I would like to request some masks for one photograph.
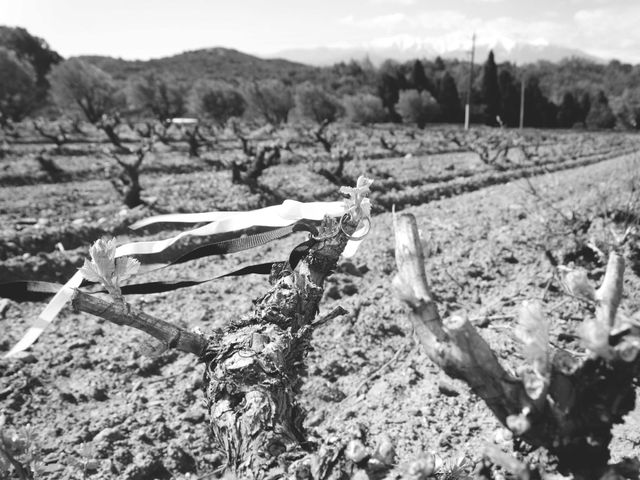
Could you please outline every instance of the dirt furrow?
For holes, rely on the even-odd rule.
[[[70,276],[80,265],[89,245],[96,239],[106,235],[115,236],[128,233],[132,218],[98,227],[88,224],[73,226],[35,234],[18,234],[6,240],[0,247],[0,278],[11,279],[35,279],[51,281],[62,281]],[[485,172],[468,177],[454,178],[446,182],[429,184],[425,180],[417,184],[413,180],[408,182],[399,182],[400,190],[392,189],[376,190],[371,194],[375,214],[390,211],[394,206],[397,211],[413,205],[425,204],[435,200],[454,197],[485,188],[558,171],[574,169],[602,162],[614,158],[624,158],[634,154],[632,149],[621,154],[598,155],[567,162],[551,163],[501,172],[497,171]],[[55,248],[58,243],[64,245],[66,251],[59,251]],[[144,216],[142,211],[137,216]]]
[[[166,477],[207,476],[225,461],[213,450],[202,401],[202,367],[188,357],[170,353],[154,358],[143,357],[135,332],[66,309],[23,360],[0,363],[0,405],[10,426],[35,428],[34,443],[52,477],[78,479],[84,443],[91,446],[90,458],[97,464],[91,478],[132,480],[164,471]],[[406,313],[390,286],[394,273],[392,216],[385,212],[373,218],[373,229],[354,259],[343,263],[328,284],[321,314],[341,304],[351,313],[322,325],[314,335],[300,397],[309,414],[306,425],[314,439],[341,438],[362,425],[373,439],[387,434],[396,446],[397,477],[408,462],[431,451],[449,462],[461,458],[474,465],[487,441],[511,452],[514,443],[484,405],[462,383],[446,378],[431,364],[414,341]],[[581,320],[579,302],[566,298],[550,276],[552,269],[543,252],[546,248],[556,254],[578,248],[576,235],[570,233],[574,219],[590,220],[590,226],[582,236],[587,239],[609,230],[612,211],[626,206],[637,170],[638,154],[532,178],[537,196],[526,191],[523,182],[512,182],[407,209],[416,216],[427,246],[427,273],[444,316],[463,311],[474,321],[506,367],[515,370],[521,362],[519,347],[512,336],[513,320],[523,299],[542,298],[552,321],[552,337],[558,348],[580,349],[574,335]],[[240,318],[267,289],[266,278],[248,276],[158,295],[130,298],[133,304],[156,316],[210,332]],[[231,270],[243,262],[258,263],[265,257],[251,251],[217,260],[203,259],[158,273],[165,279],[211,274],[219,270]],[[0,319],[5,336],[0,339],[0,350],[7,351],[33,321],[43,304],[10,304]],[[639,411],[626,418],[626,424],[615,433],[613,460],[637,452]],[[639,278],[631,272],[626,276],[624,306],[633,312],[638,306]],[[285,239],[271,250],[285,258],[295,239]],[[598,279],[598,259],[591,261],[590,274]],[[553,470],[543,455],[532,458]]]

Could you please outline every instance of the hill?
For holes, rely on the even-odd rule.
[[[263,59],[231,49],[217,47],[186,52],[173,56],[147,60],[128,60],[103,56],[81,56],[80,58],[93,64],[104,70],[118,80],[125,80],[148,73],[164,73],[173,75],[180,80],[189,81],[199,78],[218,79],[233,82],[271,78],[277,78],[294,84],[313,79],[317,76],[319,68],[278,58],[274,59]]]

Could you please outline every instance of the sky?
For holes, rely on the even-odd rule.
[[[0,24],[23,27],[47,41],[51,47],[65,57],[84,54],[108,55],[130,59],[157,58],[195,49],[220,46],[268,57],[282,50],[319,47],[354,47],[425,44],[440,52],[470,47],[471,33],[476,32],[478,45],[494,45],[499,42],[510,48],[515,42],[558,45],[577,49],[604,59],[616,58],[625,62],[640,63],[640,0],[261,0],[0,0]]]

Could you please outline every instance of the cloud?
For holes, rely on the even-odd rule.
[[[370,0],[370,3],[381,5],[387,5],[408,6],[413,5],[417,2],[414,0]]]
[[[377,31],[382,30],[388,33],[383,36],[377,35],[371,38],[372,44],[381,45],[387,43],[398,45],[415,44],[431,45],[438,51],[445,51],[469,47],[472,33],[476,33],[479,44],[502,44],[508,48],[519,42],[546,44],[563,30],[560,26],[548,20],[542,21],[527,21],[505,16],[486,19],[466,15],[456,10],[440,10],[420,13],[412,16],[400,13],[365,18],[345,17],[342,23],[355,27]]]
[[[554,45],[576,48],[602,58],[619,58],[626,61],[640,62],[640,30],[637,25],[640,14],[640,5],[633,4],[627,5],[605,6],[598,4],[599,0],[588,0],[593,8],[584,8],[567,15],[541,15],[536,18],[517,17],[513,16],[483,17],[479,15],[470,15],[454,9],[423,10],[414,14],[396,13],[369,17],[353,15],[341,19],[341,24],[362,30],[362,34],[370,36],[364,43],[373,46],[428,46],[439,52],[470,48],[472,33],[476,33],[478,44],[492,46],[500,44],[509,49],[519,43],[539,45]],[[477,2],[485,0],[469,0]]]
[[[338,19],[338,23],[344,25],[354,25],[355,23],[355,19],[354,15],[350,14],[345,16]]]
[[[360,19],[356,19],[353,15],[349,15],[338,20],[340,24],[369,29],[392,29],[406,23],[409,17],[402,13],[393,13],[391,14],[383,15]]]
[[[584,6],[588,4],[592,4],[600,6],[603,5],[607,5],[612,0],[570,0],[571,4],[576,5],[580,5]]]
[[[582,48],[596,55],[607,58],[620,57],[636,62],[640,61],[640,29],[638,29],[638,20],[640,16],[640,4],[623,6],[610,6],[599,8],[577,10],[573,17],[575,29],[578,33],[575,40],[580,42]]]

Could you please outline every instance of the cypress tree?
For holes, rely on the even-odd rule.
[[[433,83],[426,75],[423,64],[418,59],[414,63],[411,74],[411,82],[412,87],[420,92],[427,90],[433,97],[437,96],[437,92]]]
[[[525,126],[541,128],[553,128],[556,126],[557,106],[547,99],[542,92],[539,85],[538,77],[530,76],[527,82],[525,90],[525,115],[524,122]]]
[[[576,101],[575,98],[571,92],[566,92],[564,95],[558,111],[557,122],[558,127],[563,128],[571,128],[577,122],[581,121],[581,116],[580,107]]]
[[[440,83],[440,89],[438,97],[438,102],[440,106],[443,121],[452,123],[462,121],[462,109],[458,90],[455,81],[449,72],[445,71]]]
[[[489,125],[495,126],[497,123],[496,117],[500,114],[500,91],[498,81],[497,67],[495,63],[493,51],[490,51],[486,62],[483,67],[483,74],[481,86],[481,90],[483,101],[485,105],[485,122]]]
[[[580,122],[586,123],[586,119],[591,107],[591,100],[589,92],[584,92],[580,100]]]
[[[514,78],[509,70],[502,69],[499,74],[498,81],[501,94],[500,99],[500,116],[503,123],[509,127],[517,127],[519,124],[520,98],[520,88],[518,83]]]
[[[399,98],[399,88],[397,75],[395,75],[388,73],[384,73],[379,76],[377,88],[378,95],[382,101],[383,106],[386,108],[391,120],[394,121],[400,121],[400,117],[395,110],[395,106]]]

